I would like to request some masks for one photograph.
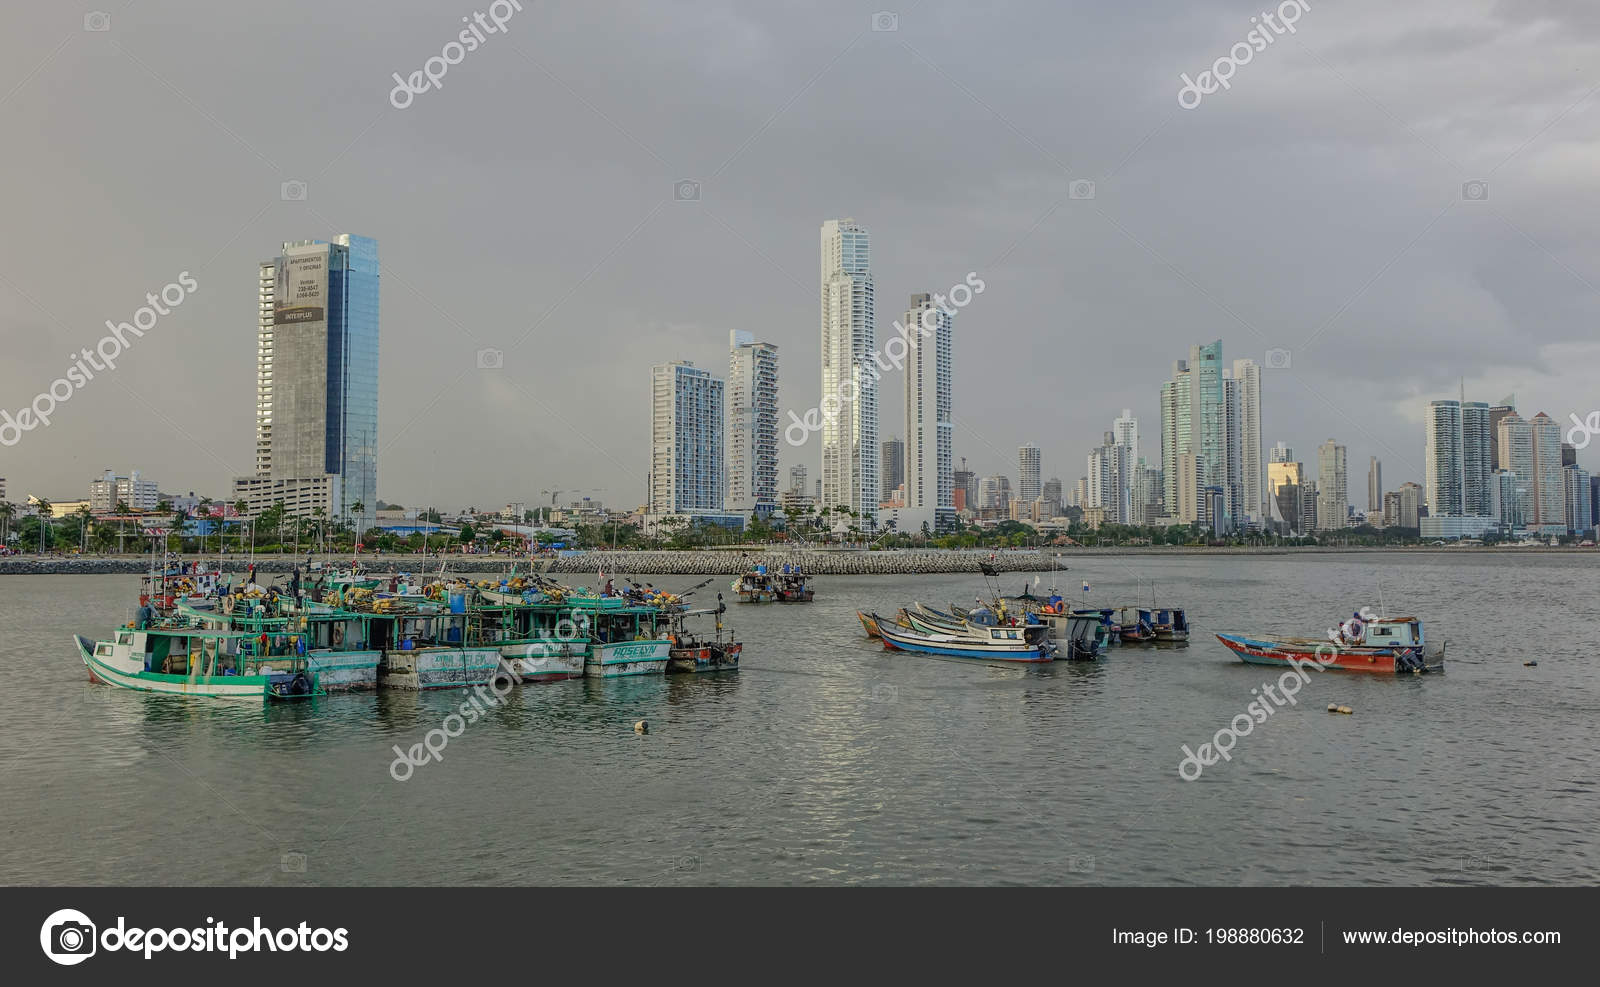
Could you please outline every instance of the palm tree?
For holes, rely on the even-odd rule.
[[[353,541],[360,541],[361,535],[361,521],[364,517],[364,511],[365,507],[364,502],[357,500],[350,503],[349,510],[355,514],[356,518],[356,523],[353,537]]]
[[[15,505],[6,501],[0,501],[0,546],[9,545],[9,526],[17,510]]]
[[[44,553],[46,549],[46,537],[49,526],[49,521],[53,515],[53,507],[48,499],[39,499],[36,503],[36,508],[40,529],[40,554]]]

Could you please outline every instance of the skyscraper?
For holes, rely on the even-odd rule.
[[[1137,461],[1140,455],[1139,448],[1139,441],[1138,420],[1132,413],[1131,409],[1124,408],[1122,414],[1113,420],[1113,433],[1116,443],[1128,449],[1130,462]]]
[[[1491,456],[1490,409],[1486,403],[1445,399],[1431,401],[1425,423],[1427,504],[1430,517],[1490,517],[1490,489],[1491,461],[1499,457]]]
[[[1543,533],[1564,534],[1566,524],[1565,491],[1561,461],[1561,426],[1542,411],[1528,422],[1531,456],[1532,496],[1530,524],[1537,526]]]
[[[1195,457],[1196,483],[1198,487],[1216,486],[1224,489],[1224,514],[1233,508],[1228,501],[1230,487],[1228,469],[1226,390],[1222,365],[1222,345],[1219,339],[1211,344],[1191,346],[1188,360],[1174,362],[1173,378],[1163,385],[1161,395],[1162,425],[1162,454],[1166,504],[1180,504],[1179,518],[1183,520],[1182,506],[1188,502],[1179,491],[1180,482],[1188,477],[1188,472],[1180,462],[1180,456],[1188,452]],[[1193,521],[1202,512],[1196,489],[1193,512]],[[1169,463],[1178,465],[1178,469],[1164,469]],[[1225,525],[1227,516],[1219,520]]]
[[[756,340],[751,333],[735,330],[730,333],[729,375],[725,390],[726,418],[726,510],[744,515],[771,513],[777,506],[778,483],[778,355],[776,346]]]
[[[886,497],[892,497],[897,489],[905,483],[906,443],[899,438],[891,437],[881,443],[880,493]]]
[[[797,496],[807,496],[807,468],[803,465],[796,465],[789,468],[789,488],[791,493]]]
[[[1318,464],[1319,468],[1317,512],[1318,530],[1336,530],[1346,527],[1348,515],[1348,502],[1346,456],[1346,447],[1338,444],[1331,438],[1318,448]]]
[[[873,281],[871,273],[869,232],[850,218],[826,221],[821,228],[821,333],[822,501],[828,506],[846,505],[862,516],[864,527],[874,528],[880,499],[876,368],[867,373],[876,348]]]
[[[1039,497],[1041,490],[1041,456],[1039,448],[1031,442],[1018,447],[1018,465],[1019,473],[1018,498],[1026,504]]]
[[[1292,457],[1292,451],[1280,443],[1273,452],[1274,459],[1268,465],[1268,494],[1275,508],[1278,520],[1286,524],[1290,532],[1304,534],[1308,530],[1303,526],[1304,508],[1302,499],[1305,494],[1305,480],[1303,464],[1279,457]]]
[[[953,495],[953,504],[957,509],[976,511],[980,506],[978,482],[975,472],[967,469],[965,457],[963,457],[960,468],[953,471],[952,475]]]
[[[905,433],[903,477],[906,485],[905,521],[914,530],[925,523],[932,532],[953,528],[955,517],[953,443],[953,318],[935,305],[930,293],[911,294],[903,325],[912,330],[905,368]]]
[[[1499,458],[1499,449],[1497,440],[1500,422],[1508,416],[1515,416],[1515,396],[1511,395],[1503,398],[1500,403],[1489,408],[1489,431],[1491,443],[1490,458],[1490,466],[1491,472],[1507,468],[1501,462]]]
[[[1130,524],[1133,474],[1133,464],[1129,457],[1130,449],[1118,442],[1115,432],[1105,432],[1101,446],[1091,450],[1087,457],[1087,473],[1088,477],[1087,498],[1083,506],[1104,509],[1104,520]]]
[[[1375,456],[1370,456],[1369,461],[1369,468],[1367,482],[1367,499],[1369,511],[1382,510],[1384,501],[1384,490],[1382,482],[1382,472],[1381,461]]]
[[[724,383],[688,361],[675,361],[652,366],[652,442],[649,511],[656,514],[669,514],[722,511],[724,504]]]
[[[255,476],[234,478],[234,498],[245,500],[252,516],[281,501],[288,516],[313,516],[319,508],[330,517],[348,519],[360,531],[375,519],[378,434],[379,259],[376,240],[344,233],[331,242],[307,240],[284,243],[281,255],[258,266],[257,386]]]
[[[1237,381],[1238,403],[1238,431],[1240,446],[1239,456],[1242,497],[1242,513],[1258,520],[1265,517],[1264,470],[1262,456],[1262,421],[1259,365],[1249,359],[1236,359],[1232,365],[1232,376]]]

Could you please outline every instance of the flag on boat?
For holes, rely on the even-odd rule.
[[[1089,581],[1085,580],[1083,584],[1082,592],[1086,593],[1090,592],[1091,587]]]

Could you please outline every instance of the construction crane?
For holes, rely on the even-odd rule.
[[[586,488],[584,489],[565,489],[541,490],[541,496],[548,494],[550,497],[550,511],[555,509],[557,500],[562,493],[577,494],[599,492],[599,488]]]

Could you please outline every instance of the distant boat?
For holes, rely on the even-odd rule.
[[[1151,627],[1156,641],[1179,642],[1188,640],[1190,630],[1184,610],[1180,608],[1139,608],[1140,622]]]
[[[1217,634],[1218,639],[1245,663],[1265,665],[1285,665],[1312,662],[1324,668],[1384,674],[1443,672],[1446,643],[1431,644],[1425,640],[1422,621],[1413,617],[1379,618],[1369,622],[1350,621],[1337,634],[1340,640],[1303,638],[1258,638],[1232,634]]]
[[[1031,629],[1022,627],[999,627],[983,628],[984,634],[925,634],[892,624],[873,614],[886,649],[941,656],[989,661],[1025,663],[1046,663],[1054,660],[1054,648],[1044,635],[1034,636],[1027,633]]]

